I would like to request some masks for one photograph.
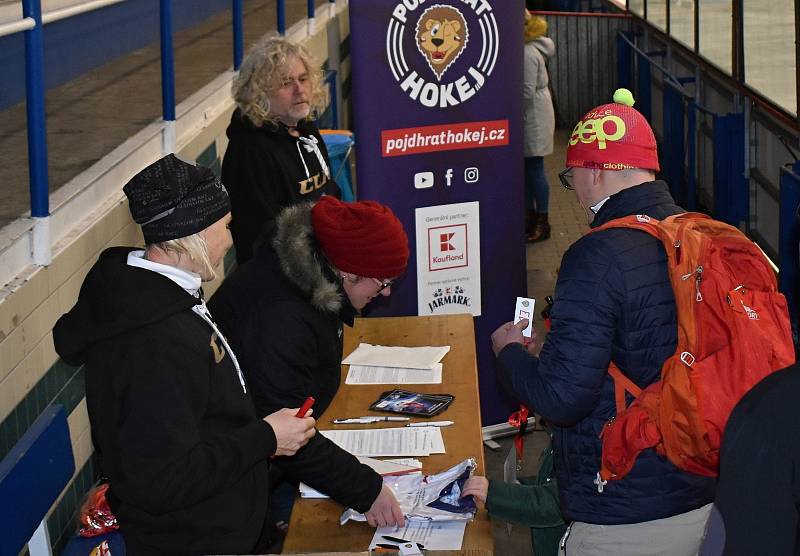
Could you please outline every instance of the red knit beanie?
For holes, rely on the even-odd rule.
[[[634,101],[631,93],[626,89],[619,89],[614,93],[614,103],[601,105],[588,112],[574,128],[566,151],[566,167],[598,168],[605,170],[620,170],[632,168],[639,168],[659,171],[656,143],[652,129],[642,114],[633,108]]]
[[[397,277],[406,269],[409,254],[408,239],[402,224],[389,208],[374,201],[343,202],[332,196],[324,196],[316,202],[311,211],[312,224],[315,236],[322,250],[331,263],[340,270],[360,276],[382,279]]]

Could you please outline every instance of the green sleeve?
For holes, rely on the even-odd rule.
[[[551,480],[542,485],[509,484],[499,481],[490,480],[486,505],[488,512],[492,518],[525,525],[532,528],[556,527],[564,523],[559,506],[557,485],[555,480]]]

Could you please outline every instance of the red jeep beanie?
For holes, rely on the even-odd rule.
[[[620,170],[632,168],[650,169],[656,171],[660,170],[655,139],[652,129],[642,114],[633,108],[634,100],[630,90],[620,88],[614,94],[613,103],[601,105],[588,112],[576,125],[569,140],[566,155],[566,167],[598,168],[605,170]]]
[[[406,268],[409,255],[408,239],[402,224],[389,208],[374,201],[350,202],[343,202],[332,196],[327,195],[320,198],[311,210],[311,218],[315,236],[323,252],[333,265],[343,271],[360,276],[381,279],[392,278],[401,274]]]

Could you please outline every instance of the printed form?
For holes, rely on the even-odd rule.
[[[396,428],[341,430],[324,430],[319,432],[339,446],[354,455],[374,457],[381,456],[408,457],[427,456],[433,453],[446,453],[440,427],[394,427]]]
[[[442,384],[442,364],[437,362],[432,370],[358,365],[350,365],[345,383],[349,385],[360,385],[391,384],[395,385],[408,384]]]
[[[377,528],[374,536],[370,544],[370,550],[377,548],[377,543],[386,544],[387,540],[382,537],[385,535],[400,538],[410,542],[415,542],[423,544],[426,550],[461,550],[466,525],[467,521],[426,521],[406,520],[406,526],[402,528],[391,526]]]

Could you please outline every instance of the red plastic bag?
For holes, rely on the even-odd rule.
[[[94,537],[100,535],[119,529],[117,519],[111,510],[106,499],[106,494],[109,484],[105,483],[90,490],[80,512],[79,523],[79,535],[83,537]]]

